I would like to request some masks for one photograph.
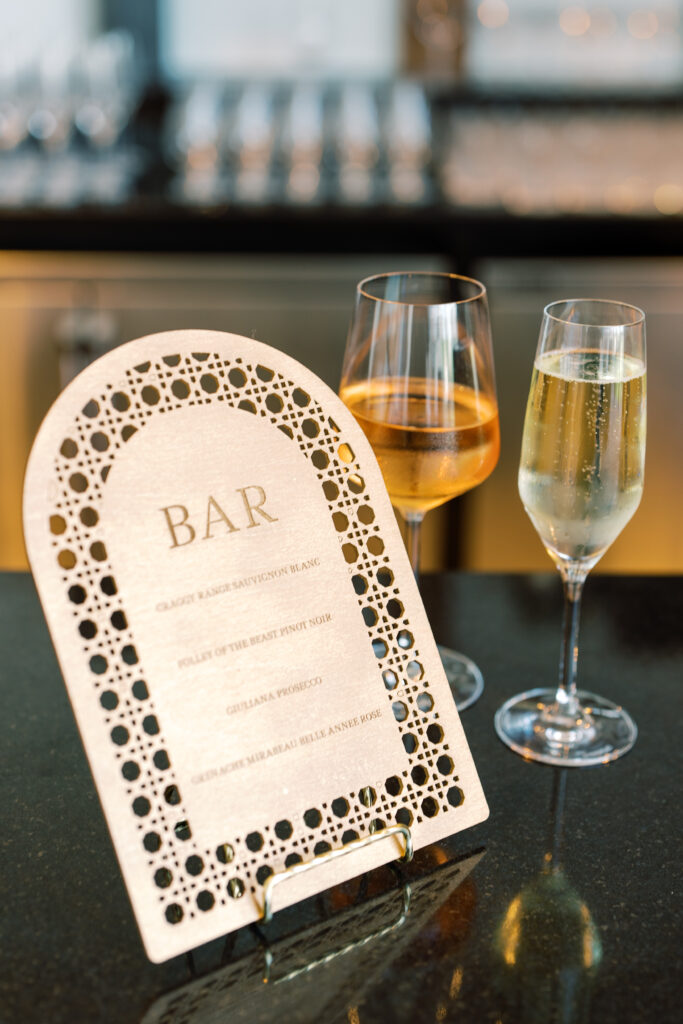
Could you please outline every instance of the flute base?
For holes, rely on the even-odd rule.
[[[582,767],[608,763],[626,754],[632,747],[637,737],[637,728],[632,718],[623,708],[600,696],[584,691],[576,691],[580,707],[577,714],[570,715],[555,702],[556,691],[549,689],[534,689],[510,698],[496,713],[494,723],[499,738],[514,751],[525,758],[562,767]]]
[[[443,646],[437,645],[438,650],[446,676],[454,698],[457,710],[461,712],[476,702],[481,695],[484,685],[482,673],[476,664],[466,656]]]

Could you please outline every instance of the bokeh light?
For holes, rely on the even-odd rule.
[[[477,9],[477,18],[484,27],[492,29],[500,28],[508,22],[509,16],[509,8],[505,0],[482,0]]]
[[[591,25],[591,17],[587,10],[580,6],[569,6],[560,11],[559,21],[560,27],[563,32],[570,36],[580,36],[586,33],[589,29]]]

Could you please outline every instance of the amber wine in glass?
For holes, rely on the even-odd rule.
[[[636,740],[637,728],[625,710],[602,697],[576,689],[580,601],[585,577],[632,517],[641,499],[644,471],[646,406],[645,322],[642,311],[627,304],[603,300],[569,300],[551,304],[545,309],[527,406],[518,481],[523,505],[562,577],[565,594],[565,615],[559,686],[554,690],[533,690],[510,699],[495,715],[497,734],[518,753],[533,759],[564,766],[583,766],[607,762],[627,752]]]
[[[420,529],[425,513],[480,483],[492,472],[499,454],[499,430],[486,293],[481,283],[455,275],[432,273],[383,274],[360,282],[345,356],[340,395],[365,432],[378,459],[392,503],[405,520],[409,553],[414,572],[418,574]],[[464,655],[439,647],[443,662],[459,710],[469,706],[480,694],[484,683],[478,667]]]
[[[463,385],[453,385],[441,394],[429,395],[429,382],[416,378],[388,379],[352,385],[342,391],[342,397],[364,430],[378,458],[392,503],[403,513],[424,515],[427,511],[474,487],[488,476],[496,464],[498,453],[498,416],[495,402],[478,395],[474,389]]]

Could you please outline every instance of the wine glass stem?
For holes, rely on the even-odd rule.
[[[420,563],[420,553],[421,531],[424,516],[418,513],[403,514],[403,516],[406,526],[406,546],[409,558],[416,582],[419,588]]]
[[[559,683],[555,700],[563,712],[572,716],[579,713],[579,704],[576,692],[576,675],[578,655],[578,641],[581,601],[585,577],[571,579],[563,575],[564,598],[563,635],[559,671]]]

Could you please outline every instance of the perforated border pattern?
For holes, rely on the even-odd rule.
[[[56,497],[47,524],[84,658],[102,714],[103,741],[111,741],[135,825],[148,859],[150,883],[156,893],[162,918],[172,926],[259,890],[270,874],[394,823],[412,824],[456,809],[464,800],[420,659],[356,457],[335,423],[304,389],[265,366],[206,352],[169,356],[128,369],[124,381],[92,397],[74,419],[71,435],[62,439],[55,461]],[[153,417],[191,406],[218,402],[265,419],[291,439],[311,463],[324,493],[378,667],[378,682],[392,709],[406,754],[404,770],[386,780],[371,780],[357,792],[342,794],[314,808],[303,808],[289,820],[267,823],[250,835],[230,835],[215,849],[202,848],[193,834],[156,711],[101,532],[100,507],[110,467],[133,435]]]

